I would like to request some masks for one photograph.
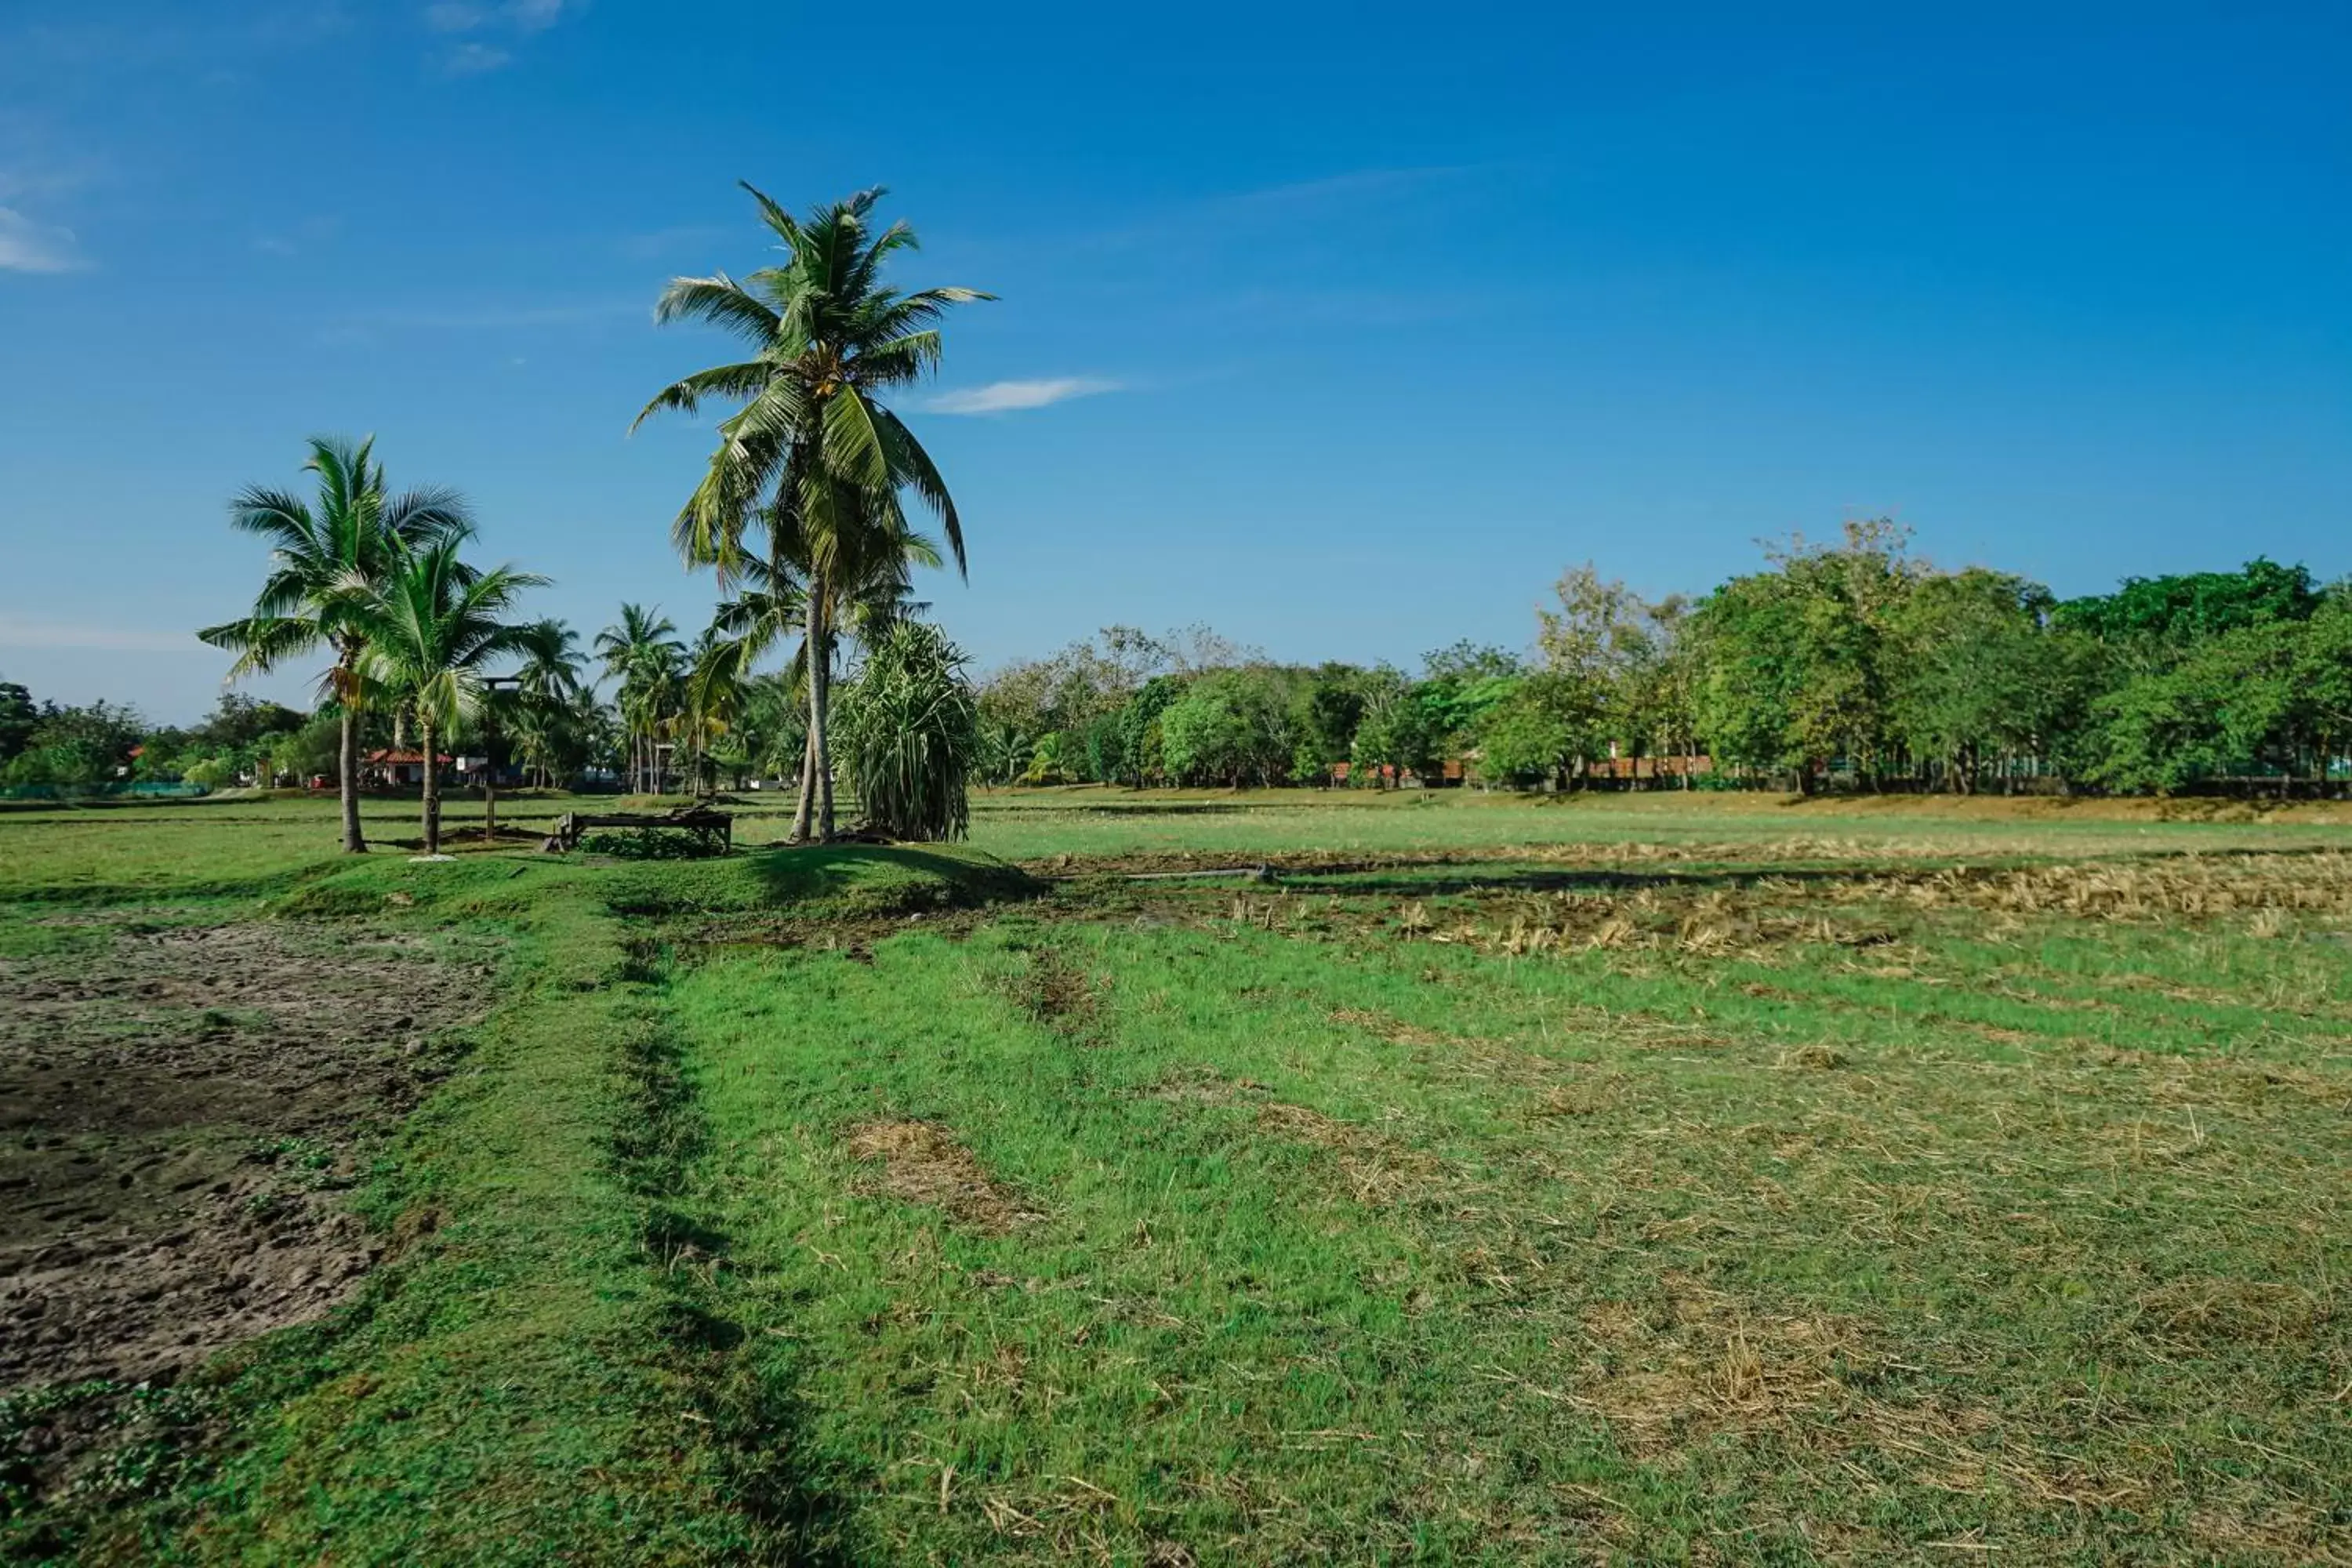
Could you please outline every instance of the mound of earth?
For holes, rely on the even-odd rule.
[[[59,917],[76,926],[57,952],[0,963],[0,1392],[82,1379],[157,1381],[246,1336],[319,1314],[345,1294],[374,1257],[370,1240],[333,1196],[356,1173],[360,1150],[407,1109],[443,1058],[436,1035],[479,1013],[490,973],[487,963],[453,961],[420,940],[274,922],[158,926],[147,917]]]

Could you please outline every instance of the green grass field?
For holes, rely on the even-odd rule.
[[[970,847],[748,851],[719,863],[561,862],[512,844],[438,865],[332,857],[331,803],[257,801],[0,815],[0,960],[45,974],[143,921],[467,942],[499,954],[488,1013],[449,1033],[449,1068],[412,1114],[354,1158],[343,1196],[383,1257],[343,1306],[216,1356],[166,1387],[26,1385],[0,1404],[0,1557],[103,1563],[1295,1562],[2352,1562],[2352,828],[2328,814],[1658,796],[1546,803],[1424,794],[1163,797],[1054,791],[982,796]],[[1265,864],[1273,879],[1130,877]],[[502,820],[544,822],[563,801],[502,804]],[[756,846],[785,826],[769,805],[738,832]],[[411,834],[406,807],[379,803],[371,830]]]

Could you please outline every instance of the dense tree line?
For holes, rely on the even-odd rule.
[[[2167,793],[2209,787],[2324,793],[2344,784],[2352,737],[2352,588],[2318,586],[2306,570],[2257,559],[2239,570],[2126,581],[2113,594],[2061,602],[2037,583],[1980,567],[1944,571],[1911,553],[1903,530],[1880,521],[1851,524],[1834,542],[1791,541],[1702,598],[1648,601],[1587,565],[1562,576],[1525,653],[1465,643],[1429,655],[1414,677],[1389,666],[1283,665],[1198,631],[1160,640],[1127,627],[997,672],[981,690],[982,772],[993,782],[1257,785],[1349,781],[1374,787],[1455,773],[1493,786],[1567,788],[1595,785]]]
[[[1913,554],[1901,530],[1870,521],[1824,543],[1793,540],[1703,597],[1648,601],[1587,564],[1561,576],[1522,651],[1465,642],[1429,654],[1412,674],[1388,665],[1283,664],[1197,626],[1159,637],[1125,626],[970,683],[961,652],[911,614],[902,570],[845,611],[832,658],[845,772],[950,831],[961,802],[917,775],[919,757],[987,783],[1252,786],[1350,783],[1375,788],[1454,776],[1495,788],[1717,788],[2336,793],[2352,781],[2352,589],[2258,557],[2237,570],[2126,580],[2112,594],[2061,601],[2036,583],[1981,567],[1942,570]],[[782,669],[753,670],[748,655],[772,645],[757,628],[797,626],[800,588],[741,565],[711,625],[689,643],[656,609],[629,605],[587,651],[561,622],[526,623],[506,645],[520,679],[482,697],[469,725],[536,784],[564,784],[604,776],[635,788],[718,789],[800,776],[809,748],[805,656]],[[0,681],[0,783],[36,786],[184,779],[215,786],[335,775],[342,708],[331,689],[310,715],[232,691],[201,725],[155,728],[115,703],[64,708]],[[397,705],[360,706],[354,742],[367,750],[404,741]]]

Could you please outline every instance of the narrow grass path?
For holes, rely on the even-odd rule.
[[[458,1069],[415,1113],[355,1200],[383,1235],[387,1255],[353,1300],[316,1323],[263,1337],[161,1392],[81,1390],[113,1400],[120,1426],[71,1492],[36,1508],[0,1498],[0,1555],[13,1562],[249,1563],[688,1563],[802,1560],[791,1415],[777,1381],[732,1375],[740,1342],[709,1307],[726,1247],[688,1201],[687,1176],[706,1142],[694,1077],[667,1023],[668,962],[647,921],[720,911],[742,918],[782,905],[842,918],[950,902],[987,889],[990,864],[927,852],[851,850],[703,866],[598,868],[496,858],[425,868],[379,859],[276,879],[265,916],[495,932],[507,955],[496,1005]]]

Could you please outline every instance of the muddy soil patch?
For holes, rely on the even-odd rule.
[[[160,1380],[247,1335],[317,1315],[345,1294],[375,1255],[373,1244],[334,1195],[357,1177],[366,1150],[446,1068],[453,1047],[446,1031],[482,1010],[490,975],[485,954],[457,960],[419,940],[276,921],[217,926],[166,925],[121,916],[57,918],[101,929],[105,939],[33,957],[0,958],[0,1392],[81,1379]]]

